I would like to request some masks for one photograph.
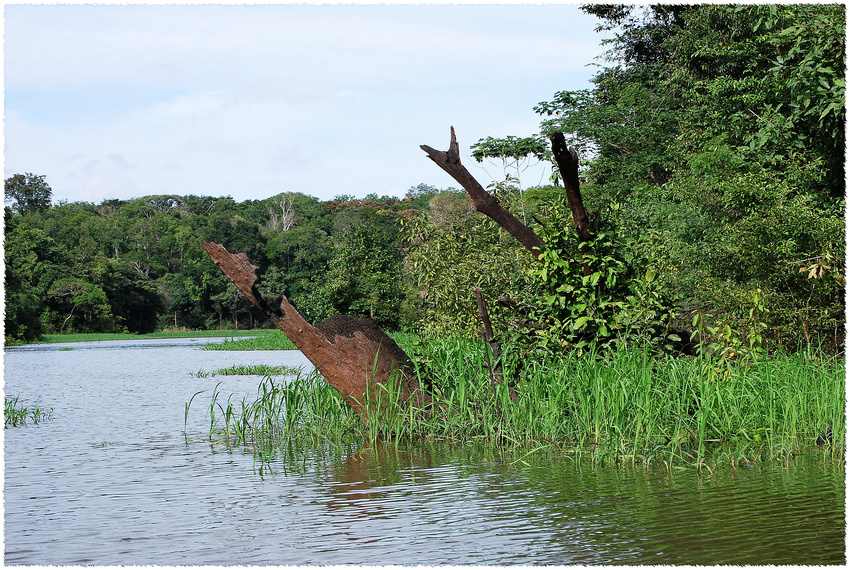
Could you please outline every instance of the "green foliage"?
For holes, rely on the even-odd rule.
[[[52,190],[45,180],[45,176],[26,173],[25,175],[17,174],[4,181],[5,201],[12,202],[12,212],[22,215],[44,211],[51,207]]]
[[[48,308],[45,314],[48,318],[54,314],[58,317],[64,316],[60,328],[56,331],[51,330],[49,326],[44,328],[49,332],[118,332],[118,326],[120,322],[115,319],[108,304],[106,295],[99,286],[74,277],[57,279],[52,283],[48,292]]]
[[[609,220],[594,233],[591,241],[581,242],[572,227],[572,214],[562,199],[560,203],[553,204],[546,225],[539,231],[547,247],[539,257],[539,263],[529,271],[539,285],[543,300],[534,316],[543,326],[534,331],[539,347],[559,351],[567,349],[580,351],[614,348],[618,346],[652,342],[660,347],[668,343],[668,330],[672,316],[670,303],[658,290],[655,270],[649,266],[643,274],[636,274],[627,248],[623,246],[616,233],[616,214],[620,204],[611,203]]]
[[[479,325],[478,313],[471,286],[479,287],[489,299],[493,299],[500,295],[511,295],[527,286],[526,270],[533,261],[519,243],[488,218],[476,213],[470,199],[464,193],[447,191],[431,198],[428,212],[403,220],[404,240],[409,245],[404,267],[412,280],[417,299],[424,312],[421,325],[425,330],[437,334],[449,334],[458,331],[472,334]]]
[[[542,136],[538,135],[522,138],[511,135],[501,139],[489,137],[481,139],[470,147],[473,158],[479,163],[487,159],[497,159],[501,161],[504,172],[505,182],[514,182],[519,186],[522,171],[528,166],[532,158],[537,161],[552,160],[551,152],[548,148],[548,144]]]
[[[844,72],[846,61],[844,46],[845,18],[843,5],[737,6],[705,6],[687,13],[680,31],[665,42],[673,55],[664,83],[678,86],[683,105],[682,121],[687,128],[683,134],[686,152],[696,152],[722,134],[746,162],[782,171],[792,153],[805,156],[808,161],[821,161],[828,176],[819,183],[836,196],[843,194],[844,102]]]
[[[546,159],[548,151],[548,144],[539,136],[522,138],[510,135],[502,139],[496,139],[492,137],[481,139],[470,147],[473,156],[479,163],[485,158],[496,158],[511,159],[518,161],[523,159],[530,155],[540,160]]]
[[[305,312],[315,320],[323,320],[335,314],[372,318],[380,326],[395,330],[400,326],[399,316],[401,303],[404,296],[402,270],[402,255],[391,228],[375,224],[360,223],[344,230],[329,262],[323,284],[309,296],[312,303]]]
[[[590,5],[582,9],[601,18],[600,29],[608,32],[609,53],[590,90],[557,93],[553,100],[534,107],[545,118],[540,130],[566,132],[590,160],[585,176],[593,200],[620,202],[619,237],[634,254],[634,263],[654,268],[659,288],[678,299],[676,327],[689,327],[697,314],[726,329],[745,346],[752,331],[747,310],[756,293],[766,309],[761,334],[764,347],[826,345],[841,351],[844,341],[844,167],[845,89],[844,6],[835,5],[726,5],[632,6]]]
[[[543,293],[547,330],[537,331],[548,341],[581,349],[598,341],[605,347],[617,334],[616,315],[622,307],[628,289],[629,269],[613,232],[603,230],[596,233],[592,241],[581,243],[572,227],[572,215],[566,204],[556,204],[540,235],[548,247],[539,255],[539,264],[530,273],[540,281]]]
[[[44,308],[43,300],[52,279],[56,278],[62,271],[63,256],[60,249],[52,239],[39,229],[32,229],[20,223],[21,218],[13,216],[10,208],[5,208],[6,222],[4,245],[5,275],[5,343],[12,344],[36,340],[43,332],[40,318]]]

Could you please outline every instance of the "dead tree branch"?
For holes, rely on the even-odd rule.
[[[485,299],[480,288],[472,286],[472,290],[476,299],[479,313],[483,326],[479,331],[482,335],[489,349],[486,354],[486,358],[492,384],[495,392],[495,385],[500,384],[504,384],[504,377],[502,369],[502,360],[500,343],[494,334]],[[518,396],[512,388],[509,395],[515,402],[518,398]]]
[[[578,163],[578,154],[574,147],[567,147],[564,135],[560,132],[556,132],[551,135],[552,150],[565,184],[565,191],[568,202],[577,230],[582,241],[588,241],[592,240],[590,221],[579,188]]]
[[[578,163],[578,154],[574,147],[567,147],[564,135],[560,132],[555,132],[550,137],[554,156],[564,182],[566,196],[581,243],[581,250],[585,255],[590,251],[585,243],[592,240],[592,228],[579,188]],[[585,275],[590,275],[593,270],[585,263],[583,269]]]
[[[485,190],[460,162],[459,148],[453,127],[451,127],[451,139],[448,152],[438,151],[427,145],[420,145],[421,149],[427,153],[430,158],[464,188],[474,203],[476,210],[488,216],[514,237],[530,252],[536,257],[543,251],[544,243],[539,236],[498,203],[497,199]]]

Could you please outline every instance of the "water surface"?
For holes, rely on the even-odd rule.
[[[702,470],[601,468],[539,453],[525,458],[525,464],[492,449],[422,443],[398,448],[386,445],[360,450],[338,459],[318,454],[311,460],[258,473],[252,455],[205,442],[209,424],[205,411],[213,386],[237,399],[255,394],[260,378],[245,376],[198,378],[193,373],[244,364],[311,366],[298,351],[228,352],[198,350],[208,339],[167,339],[43,345],[5,350],[5,394],[54,410],[54,420],[5,430],[5,564],[187,565],[286,564],[453,564],[843,564],[845,560],[844,465],[830,465],[820,453],[793,461],[788,468]],[[195,398],[184,437],[184,404],[198,391],[208,390]]]

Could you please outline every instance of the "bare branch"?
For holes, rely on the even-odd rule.
[[[539,236],[499,204],[495,197],[486,191],[460,162],[459,146],[456,139],[454,128],[451,126],[451,139],[448,151],[438,151],[427,145],[421,145],[420,148],[427,153],[430,158],[464,188],[472,200],[477,210],[491,218],[500,226],[513,236],[529,251],[536,256],[542,253],[544,244]]]

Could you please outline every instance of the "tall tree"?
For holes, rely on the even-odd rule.
[[[24,174],[17,174],[4,180],[5,201],[12,202],[12,210],[20,215],[47,210],[51,207],[52,190],[45,180],[45,175]]]

